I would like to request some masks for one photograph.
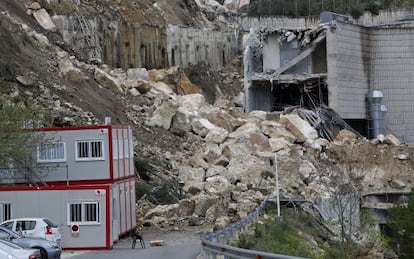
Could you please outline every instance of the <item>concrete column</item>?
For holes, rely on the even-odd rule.
[[[338,110],[339,106],[338,99],[338,92],[339,94],[338,84],[337,63],[338,47],[336,27],[336,23],[327,29],[326,44],[327,44],[326,48],[327,64],[327,74],[328,94],[329,106],[334,110]]]

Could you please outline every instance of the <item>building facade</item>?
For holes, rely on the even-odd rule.
[[[331,108],[343,119],[363,136],[375,138],[379,131],[384,134],[391,133],[403,142],[414,146],[414,132],[411,126],[414,120],[414,106],[409,104],[414,97],[414,90],[412,86],[413,72],[414,43],[411,39],[414,34],[414,25],[409,21],[378,25],[364,26],[345,21],[333,20],[315,27],[302,29],[282,28],[250,33],[250,37],[245,46],[244,56],[246,111],[261,110],[270,112],[283,111],[292,107],[314,108],[322,104]],[[378,112],[374,111],[377,106],[373,105],[372,98],[379,98]],[[380,124],[381,128],[376,130],[375,126]]]
[[[39,146],[35,155],[37,166],[35,170],[37,174],[42,180],[34,186],[27,186],[22,175],[17,172],[14,186],[0,188],[0,212],[2,219],[26,217],[47,217],[59,226],[62,237],[62,248],[67,249],[110,249],[119,237],[136,227],[135,175],[132,131],[129,126],[104,125],[99,126],[52,128],[40,129],[39,134],[45,134],[46,143]]]

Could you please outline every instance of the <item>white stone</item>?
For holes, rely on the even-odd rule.
[[[158,93],[163,93],[169,95],[173,94],[174,92],[172,88],[170,86],[163,82],[159,81],[156,82],[150,81],[150,84],[152,87],[151,91],[155,91],[158,95]]]
[[[95,68],[95,71],[94,76],[97,82],[102,85],[107,87],[107,88],[111,89],[115,92],[120,92],[118,93],[124,94],[124,90],[121,86],[121,84],[118,79],[110,75],[103,70],[98,68]]]
[[[312,143],[317,137],[318,139],[318,134],[316,130],[306,121],[302,119],[296,114],[287,114],[285,115],[281,115],[280,120],[281,123],[285,125],[286,128],[290,130],[292,134],[296,137],[298,142],[303,142]]]
[[[171,99],[168,99],[163,101],[161,105],[157,107],[153,114],[151,118],[150,118],[145,121],[145,125],[150,126],[154,126],[161,127],[168,130],[170,127],[172,122],[172,118],[173,118],[176,112],[178,107],[176,103],[176,102]]]
[[[48,13],[44,8],[40,9],[35,11],[33,11],[33,16],[36,20],[44,29],[49,30],[54,30],[56,29],[56,25],[53,22]]]
[[[228,131],[223,128],[219,127],[215,127],[208,132],[205,138],[205,141],[219,144],[224,142],[228,135]]]
[[[139,96],[141,94],[136,88],[132,88],[128,90],[128,93],[133,96]]]
[[[129,68],[127,71],[127,80],[149,80],[149,74],[146,68]]]

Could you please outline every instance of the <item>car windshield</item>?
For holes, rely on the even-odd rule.
[[[6,228],[2,227],[0,227],[0,238],[21,238],[22,236],[22,235]]]
[[[15,249],[24,249],[24,247],[14,243],[6,241],[7,240],[0,239],[0,243],[2,243],[6,245]]]

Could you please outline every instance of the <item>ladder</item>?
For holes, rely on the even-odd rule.
[[[91,29],[90,27],[91,27],[87,19],[82,15],[81,15],[77,6],[76,0],[72,0],[74,4],[76,10],[74,14],[76,17],[80,27],[86,46],[88,50],[88,56],[89,56],[88,60],[92,63],[97,63],[97,64],[101,63],[101,49],[100,47],[96,45],[94,34]]]

